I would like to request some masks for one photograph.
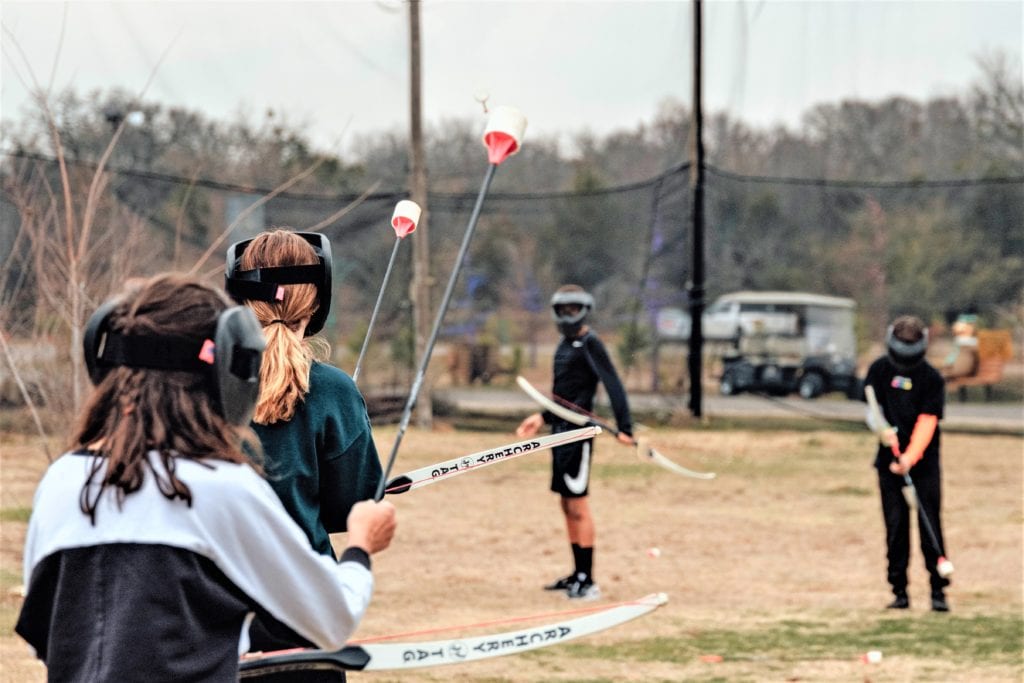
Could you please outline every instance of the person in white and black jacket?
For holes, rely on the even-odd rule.
[[[220,291],[182,275],[161,275],[135,284],[121,296],[104,304],[88,323],[85,342],[87,366],[97,387],[77,420],[70,451],[49,466],[36,492],[23,555],[27,595],[15,628],[46,665],[50,681],[237,681],[239,656],[248,649],[248,625],[257,613],[308,644],[327,649],[342,648],[367,610],[373,588],[369,556],[389,546],[395,527],[394,508],[389,503],[359,502],[348,517],[348,545],[338,561],[315,551],[241,447],[243,438],[256,442],[247,427],[258,390],[258,369],[264,341],[259,324],[247,307],[234,307]]]

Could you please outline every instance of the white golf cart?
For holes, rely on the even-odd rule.
[[[854,331],[855,302],[851,299],[800,292],[767,291],[763,292],[743,291],[722,296],[708,309],[703,320],[704,333],[708,339],[731,342],[722,356],[721,395],[731,395],[744,391],[762,391],[776,396],[796,392],[805,399],[815,398],[826,392],[841,391],[853,398],[860,392],[856,372],[856,341]]]

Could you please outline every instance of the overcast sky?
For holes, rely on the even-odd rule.
[[[329,2],[23,2],[3,0],[0,9],[3,23],[0,116],[18,118],[28,99],[22,80],[85,91],[116,86],[138,93],[157,69],[145,99],[197,110],[216,119],[231,120],[241,113],[254,120],[269,108],[285,113],[289,122],[306,124],[311,140],[327,150],[344,151],[358,135],[408,127],[408,23],[406,6],[396,0]],[[529,135],[566,135],[587,129],[600,134],[650,121],[666,98],[690,103],[692,12],[690,2],[597,1],[561,2],[425,0],[422,11],[424,116],[428,126],[453,117],[484,117],[476,96],[487,92],[490,104],[514,104],[529,117]],[[705,110],[726,110],[754,125],[797,124],[800,114],[813,104],[851,98],[875,100],[895,94],[921,99],[962,93],[978,75],[977,57],[1000,50],[1013,58],[1019,70],[1024,31],[1021,0],[877,1],[705,0]]]

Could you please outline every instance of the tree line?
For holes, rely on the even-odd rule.
[[[336,243],[337,308],[327,328],[346,346],[359,343],[393,241],[385,232],[393,203],[407,194],[408,146],[404,131],[362,134],[347,157],[318,151],[285,113],[272,111],[227,123],[117,91],[82,94],[69,91],[39,101],[39,107],[1,125],[5,153],[0,200],[0,324],[9,338],[66,337],[69,358],[87,313],[125,278],[172,267],[217,278],[227,242],[271,225],[322,229]],[[901,97],[819,104],[806,112],[799,127],[756,128],[721,111],[706,117],[708,296],[738,289],[790,289],[849,296],[859,301],[869,336],[894,312],[912,312],[934,321],[971,308],[992,325],[1020,325],[1024,266],[1024,104],[1019,65],[1000,53],[980,60],[976,82],[957,95],[918,101]],[[668,101],[645,123],[604,136],[581,133],[565,139],[531,139],[496,175],[457,295],[448,334],[474,339],[485,334],[516,343],[543,331],[548,293],[563,282],[574,281],[598,293],[604,324],[649,327],[660,306],[685,306],[690,262],[686,157],[691,115],[685,104]],[[440,121],[426,131],[434,279],[448,272],[485,164],[479,141],[482,119]],[[394,340],[408,340],[409,291],[396,285],[388,292],[381,327]],[[408,249],[395,274],[397,283],[411,278]],[[407,356],[407,342],[396,341],[389,353]]]

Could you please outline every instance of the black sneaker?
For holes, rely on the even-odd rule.
[[[576,578],[575,574],[570,574],[544,586],[544,590],[551,591],[565,591],[569,589],[571,585],[575,582]]]
[[[937,612],[948,612],[950,609],[943,592],[937,592],[932,594],[931,601],[931,610]]]
[[[905,593],[897,593],[893,601],[887,605],[887,609],[907,609],[910,607],[909,596]]]
[[[600,598],[600,591],[599,587],[589,576],[583,575],[577,575],[572,584],[567,590],[566,594],[569,599],[588,601],[596,600]]]

